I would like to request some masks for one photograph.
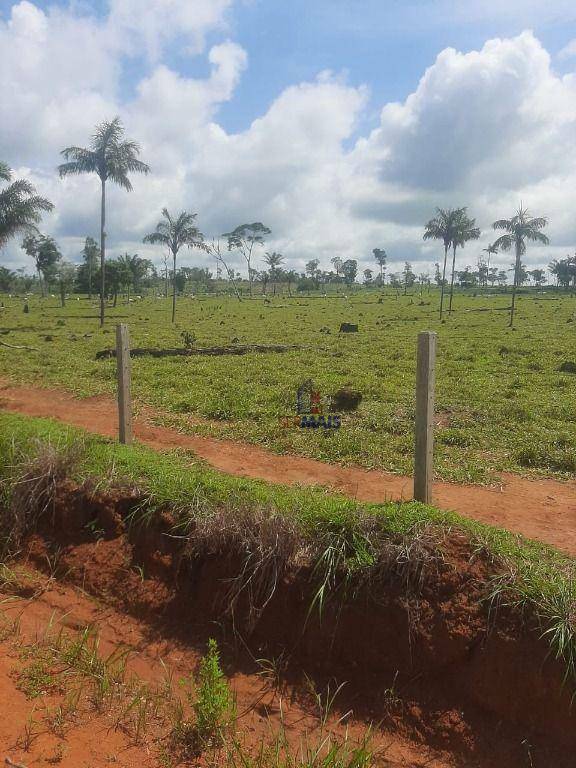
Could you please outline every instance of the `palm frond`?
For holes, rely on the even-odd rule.
[[[527,223],[530,228],[535,229],[542,229],[547,226],[548,222],[546,217],[538,217],[529,219]]]
[[[5,162],[0,161],[0,179],[6,181],[10,181],[12,177],[12,172],[9,166]]]
[[[93,135],[91,144],[95,153],[99,153],[104,148],[110,144],[119,142],[123,135],[124,129],[120,119],[117,115],[112,121],[105,121],[97,126]]]
[[[503,219],[493,222],[493,229],[497,230],[498,229],[502,229],[508,231],[512,231],[513,225],[512,220]]]
[[[514,241],[511,235],[507,234],[503,235],[495,241],[494,246],[497,250],[509,251],[512,247]]]
[[[60,178],[71,175],[79,175],[85,173],[99,172],[99,158],[94,152],[78,147],[69,147],[60,152],[66,160],[66,162],[58,166],[58,170]]]
[[[4,189],[0,191],[0,247],[4,246],[8,240],[21,232],[36,232],[36,226],[40,221],[43,212],[51,211],[54,207],[49,200],[36,194],[35,188],[29,180],[19,179],[11,183]],[[0,176],[5,179],[10,180],[12,171],[4,164],[0,164]]]
[[[534,242],[538,242],[544,245],[548,245],[550,241],[548,237],[543,233],[537,230],[531,230],[526,233],[526,238]]]
[[[147,235],[143,239],[144,243],[168,245],[170,241],[169,236],[156,231]]]

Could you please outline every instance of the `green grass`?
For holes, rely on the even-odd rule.
[[[452,530],[461,532],[471,539],[473,547],[488,553],[494,560],[494,582],[486,587],[494,600],[515,603],[537,617],[553,651],[566,662],[567,675],[575,676],[576,628],[574,622],[576,599],[575,560],[543,544],[418,503],[362,504],[317,488],[300,489],[235,478],[213,471],[180,452],[160,454],[140,446],[125,447],[49,420],[31,419],[16,415],[0,413],[0,505],[8,508],[15,478],[21,476],[19,467],[30,464],[36,455],[45,453],[48,443],[61,455],[75,447],[73,478],[79,482],[95,478],[102,489],[120,483],[139,489],[144,500],[134,515],[144,522],[161,510],[171,509],[183,531],[195,524],[192,540],[202,537],[202,522],[216,520],[217,536],[223,535],[222,518],[234,535],[248,520],[251,550],[247,550],[250,568],[257,569],[265,561],[269,564],[271,550],[263,539],[273,521],[273,553],[289,545],[290,537],[299,539],[308,555],[316,586],[315,607],[321,609],[324,602],[341,594],[341,585],[359,583],[378,566],[383,552],[392,543],[404,560],[418,556],[412,544],[427,532]]]
[[[576,469],[576,376],[558,371],[562,361],[574,359],[575,298],[550,291],[542,294],[526,293],[519,295],[516,330],[507,329],[508,295],[456,295],[456,312],[441,325],[438,320],[436,293],[396,297],[388,292],[379,304],[380,293],[363,291],[348,297],[276,297],[267,305],[259,298],[240,303],[229,297],[181,298],[175,326],[169,323],[169,301],[151,298],[110,309],[106,328],[99,330],[95,302],[72,297],[63,309],[56,298],[31,298],[29,315],[22,312],[23,299],[4,299],[0,341],[37,347],[39,351],[20,351],[0,346],[0,376],[13,382],[64,387],[81,396],[115,393],[115,360],[95,361],[96,351],[114,346],[114,322],[128,322],[133,346],[168,347],[182,346],[181,332],[194,333],[198,346],[229,345],[235,337],[242,343],[282,343],[302,345],[302,350],[241,356],[141,359],[133,361],[133,391],[137,402],[158,409],[161,421],[187,432],[253,442],[279,453],[292,452],[325,460],[407,473],[412,471],[415,361],[416,335],[422,329],[438,331],[436,472],[440,478],[463,482],[487,482],[504,470],[536,475],[570,477]],[[344,416],[342,429],[328,433],[280,427],[279,419],[294,412],[296,388],[311,376],[325,395],[350,382],[365,397],[357,413]],[[343,320],[359,324],[359,334],[337,334]]]

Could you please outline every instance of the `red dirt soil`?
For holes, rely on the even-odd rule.
[[[275,454],[249,444],[182,434],[175,430],[153,425],[147,418],[135,421],[135,435],[138,441],[157,450],[180,448],[190,449],[216,469],[232,475],[261,479],[273,483],[325,486],[361,501],[376,502],[411,498],[413,479],[376,470],[340,466],[298,456]],[[441,508],[454,510],[465,516],[506,529],[549,544],[576,556],[576,481],[563,482],[547,479],[531,480],[509,473],[502,473],[499,487],[470,486],[439,482],[434,484],[434,504]],[[0,391],[0,408],[36,417],[50,417],[110,438],[117,436],[117,410],[115,401],[105,395],[80,400],[61,390],[4,386]]]
[[[167,515],[159,515],[143,527],[124,522],[139,500],[118,491],[100,495],[66,482],[57,488],[53,511],[40,519],[38,530],[23,549],[33,566],[44,570],[51,563],[68,583],[80,585],[82,593],[51,580],[42,595],[29,603],[21,623],[23,630],[45,627],[54,611],[72,628],[95,622],[101,630],[104,650],[119,642],[134,648],[133,669],[146,680],[159,679],[161,658],[175,671],[175,680],[191,673],[209,636],[216,636],[242,712],[241,732],[255,743],[279,720],[278,691],[265,690],[254,659],[290,659],[283,671],[281,692],[291,740],[297,746],[299,737],[317,727],[309,694],[310,679],[320,691],[346,681],[330,726],[337,728],[335,718],[352,709],[355,715],[342,724],[356,738],[372,722],[376,745],[384,749],[376,763],[384,768],[572,768],[576,743],[575,715],[570,710],[570,688],[562,686],[563,668],[549,656],[549,649],[529,620],[503,608],[491,615],[482,599],[495,567],[460,534],[449,533],[429,551],[442,551],[442,558],[421,556],[423,570],[385,570],[353,598],[326,602],[321,618],[309,612],[313,578],[304,564],[281,577],[271,598],[254,614],[246,600],[237,603],[233,622],[223,614],[230,596],[230,586],[243,567],[233,549],[191,556],[184,539],[170,535],[174,521]],[[0,744],[11,747],[25,722],[26,702],[17,696],[14,708],[9,697],[0,701]],[[92,760],[78,764],[98,768],[108,764],[110,752],[94,738],[107,724],[95,715],[92,727],[71,732],[69,741],[85,745]],[[122,751],[130,742],[118,742],[118,764],[131,768],[137,764]],[[0,684],[6,667],[4,646],[0,645]],[[91,604],[85,593],[97,596],[99,604]]]
[[[101,655],[105,657],[117,648],[130,650],[128,670],[144,682],[159,683],[166,678],[168,669],[176,682],[186,678],[198,667],[200,652],[187,644],[153,631],[147,624],[92,599],[83,591],[50,578],[26,564],[27,581],[32,579],[39,594],[32,598],[0,603],[0,617],[19,622],[19,635],[0,642],[0,763],[8,758],[14,763],[28,767],[54,765],[64,768],[105,768],[112,765],[122,768],[155,768],[166,763],[160,761],[162,742],[152,724],[140,743],[121,729],[114,728],[114,718],[89,707],[81,707],[63,738],[50,730],[46,715],[64,701],[65,693],[54,691],[30,701],[17,686],[16,674],[21,666],[17,650],[43,636],[49,626],[55,634],[63,627],[73,631],[82,631],[85,626],[95,626],[99,634]],[[236,698],[239,717],[237,726],[248,744],[256,744],[280,726],[280,703],[287,736],[296,754],[304,737],[317,744],[320,723],[313,708],[287,686],[282,692],[281,701],[278,692],[265,688],[261,676],[238,672],[230,675],[230,683]],[[452,768],[453,762],[445,755],[400,735],[376,729],[373,746],[381,750],[386,759],[376,761],[384,768]],[[346,725],[338,725],[336,715],[331,715],[326,731],[343,738],[346,728],[351,739],[361,739],[367,723],[349,718]],[[23,743],[26,724],[34,720],[33,743],[27,749]],[[197,759],[189,764],[202,765]]]

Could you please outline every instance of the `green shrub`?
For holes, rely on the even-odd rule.
[[[235,711],[233,697],[226,679],[220,665],[220,659],[217,644],[213,638],[208,641],[208,651],[200,663],[198,691],[192,705],[195,716],[194,728],[199,747],[216,746],[222,742],[234,719]]]

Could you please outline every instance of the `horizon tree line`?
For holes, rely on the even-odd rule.
[[[96,262],[100,261],[99,279],[100,325],[104,325],[106,288],[106,195],[108,183],[114,183],[129,192],[133,189],[130,175],[134,173],[148,174],[151,168],[139,158],[141,149],[137,141],[126,139],[120,117],[97,125],[88,148],[71,145],[61,151],[64,161],[57,168],[61,178],[73,175],[95,174],[100,180],[100,247],[93,238],[87,239],[83,253],[88,268],[88,294],[92,296]],[[46,277],[54,269],[65,270],[54,239],[40,234],[38,227],[42,214],[53,209],[51,202],[37,195],[33,186],[25,180],[12,181],[11,171],[6,164],[0,162],[0,180],[8,181],[8,187],[0,191],[0,247],[18,233],[25,233],[23,248],[34,260],[41,289],[44,296]],[[510,325],[513,326],[517,289],[522,283],[521,260],[528,242],[549,244],[549,239],[542,231],[548,224],[546,217],[534,217],[521,205],[513,218],[494,221],[493,228],[505,232],[484,250],[488,258],[479,265],[482,282],[490,273],[490,257],[501,251],[514,251],[515,257],[513,272]],[[172,320],[175,320],[177,256],[182,247],[197,248],[213,255],[218,263],[224,265],[228,278],[233,280],[233,274],[222,254],[219,238],[208,245],[196,224],[197,214],[184,211],[174,216],[164,207],[161,219],[153,232],[144,237],[144,243],[164,245],[172,257],[173,290],[172,297]],[[426,223],[423,238],[442,240],[444,248],[443,268],[441,273],[440,318],[443,318],[448,252],[452,250],[448,314],[452,314],[457,250],[481,236],[475,220],[468,215],[466,207],[453,209],[437,209],[436,215]],[[264,246],[265,239],[272,231],[260,221],[249,224],[242,224],[221,236],[226,242],[228,251],[237,251],[246,263],[250,296],[257,273],[252,264],[256,248]],[[569,257],[549,265],[559,284],[576,284],[571,261]],[[344,260],[336,257],[331,260],[338,278],[342,277],[345,282],[355,282],[358,263],[352,259]],[[274,252],[263,257],[270,270],[262,279],[272,281],[274,292],[284,257]],[[385,249],[375,248],[372,254],[379,267],[378,284],[384,285],[387,256]],[[319,284],[319,261],[315,259],[306,264],[306,273],[315,284]],[[414,282],[407,271],[406,262],[403,283],[405,290]],[[372,270],[364,270],[365,284],[373,283]],[[124,271],[131,272],[130,264],[124,264]]]

